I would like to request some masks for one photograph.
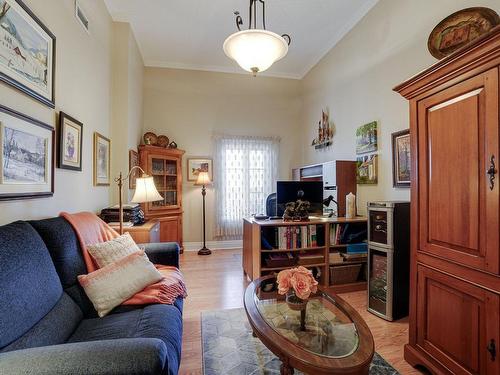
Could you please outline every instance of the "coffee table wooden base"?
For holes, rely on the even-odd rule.
[[[294,368],[288,365],[283,362],[282,363],[280,367],[280,375],[293,375],[294,373]]]

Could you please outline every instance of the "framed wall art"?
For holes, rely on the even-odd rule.
[[[94,179],[94,186],[109,186],[111,181],[110,172],[111,140],[98,133],[94,131],[94,145],[93,149],[94,163],[93,173]]]
[[[1,24],[0,31],[0,80],[5,82],[45,104],[52,108],[55,107],[54,81],[55,77],[55,54],[56,38],[49,30],[30,10],[21,0],[0,0],[0,20]]]
[[[82,157],[83,135],[83,124],[77,120],[63,112],[60,112],[59,117],[59,141],[58,164],[58,168],[78,171],[82,171]]]
[[[129,150],[129,171],[134,167],[140,165],[139,160],[139,155],[137,151],[135,150]],[[140,171],[138,168],[131,173],[129,180],[129,189],[135,189],[136,187],[136,178],[141,176],[140,175]]]
[[[202,172],[208,172],[211,181],[213,181],[213,163],[212,159],[202,158],[187,158],[187,181],[196,181],[199,173]]]
[[[392,143],[393,165],[393,187],[410,187],[411,167],[411,159],[410,136],[409,128],[406,130],[400,131],[392,134]]]
[[[372,122],[359,127],[356,131],[356,154],[363,154],[377,151],[378,147],[378,130],[377,121]]]
[[[378,154],[371,154],[369,155],[363,155],[357,157],[357,184],[378,184]]]
[[[55,129],[51,126],[6,107],[0,105],[0,200],[6,200],[49,197],[54,194],[54,155]]]

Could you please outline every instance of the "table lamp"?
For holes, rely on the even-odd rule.
[[[197,181],[195,182],[195,186],[202,186],[203,208],[203,248],[198,251],[198,255],[210,255],[211,251],[206,246],[206,237],[205,214],[205,202],[206,190],[206,186],[211,184],[211,181],[208,172],[200,172],[198,175]]]
[[[143,173],[141,177],[136,178],[136,188],[131,203],[142,203],[158,201],[164,199],[157,190],[154,183],[153,177],[146,174],[142,168],[138,166],[134,166],[128,173],[126,177],[123,177],[121,171],[118,178],[115,179],[119,188],[119,234],[123,235],[123,202],[122,198],[123,192],[123,185],[124,181],[128,180],[134,170],[139,169]]]
[[[331,195],[329,196],[323,200],[323,205],[327,207],[329,207],[332,202],[336,204],[337,209],[336,213],[338,217],[339,212],[339,205],[332,195]],[[334,211],[332,210],[329,215],[329,217],[332,217],[334,215]]]

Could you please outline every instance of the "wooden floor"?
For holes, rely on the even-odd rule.
[[[200,318],[201,311],[207,311],[243,307],[243,294],[248,283],[245,278],[241,266],[241,250],[219,250],[208,256],[198,256],[196,252],[186,252],[181,255],[181,263],[180,267],[185,277],[189,295],[184,304],[184,330],[182,360],[180,374],[185,375],[202,375],[201,323]],[[403,375],[421,374],[403,360],[403,345],[408,342],[408,328],[407,319],[394,322],[388,322],[373,315],[366,311],[366,291],[341,294],[345,300],[358,310],[370,328],[374,337],[376,350],[382,356]]]

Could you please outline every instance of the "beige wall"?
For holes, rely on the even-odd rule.
[[[375,120],[379,121],[379,182],[377,186],[358,185],[358,208],[365,213],[366,202],[372,200],[409,199],[409,189],[394,189],[392,183],[391,133],[409,127],[407,102],[391,90],[394,86],[420,71],[436,61],[427,51],[427,38],[433,28],[440,20],[457,10],[472,6],[487,6],[500,13],[500,4],[499,0],[477,1],[472,4],[467,0],[397,0],[380,0],[376,6],[319,62],[303,80],[303,97],[302,158],[301,163],[306,164],[335,159],[355,159],[355,130],[358,126]],[[310,147],[310,141],[314,136],[322,107],[330,107],[330,118],[334,121],[336,128],[333,146],[327,151],[319,152]]]
[[[144,130],[166,135],[178,143],[179,148],[187,150],[183,161],[183,174],[186,174],[186,159],[190,157],[212,157],[212,135],[217,133],[243,135],[281,136],[280,154],[280,178],[289,178],[291,168],[297,155],[297,135],[300,124],[301,103],[300,96],[300,82],[295,80],[260,77],[254,78],[249,75],[231,74],[157,68],[146,68],[144,80]],[[201,240],[201,196],[200,189],[187,182],[184,175],[183,194],[184,218],[184,240],[188,242]],[[214,210],[214,189],[209,189],[207,195],[207,240],[211,240],[215,221]]]
[[[28,115],[52,125],[56,125],[56,114],[61,110],[84,123],[83,156],[83,173],[55,168],[55,193],[53,198],[4,202],[0,202],[0,223],[7,223],[17,219],[41,218],[56,215],[62,210],[74,211],[81,210],[96,211],[109,203],[110,190],[106,187],[92,187],[92,146],[93,132],[97,131],[106,136],[110,136],[110,83],[111,71],[110,56],[112,25],[111,19],[105,6],[102,1],[86,0],[79,1],[90,19],[90,35],[77,22],[74,15],[74,0],[24,0],[28,6],[56,36],[56,63],[55,88],[56,110],[51,109],[5,84],[0,83],[0,103]]]
[[[128,153],[129,149],[136,149],[140,142],[142,131],[143,101],[143,82],[144,64],[136,40],[128,23],[113,22],[112,64],[113,68],[112,79],[112,140],[113,144],[112,151],[112,175],[117,177],[121,171],[125,176],[129,170]],[[123,197],[126,202],[132,195],[127,182],[124,187]],[[118,188],[112,188],[112,203],[118,203]]]

